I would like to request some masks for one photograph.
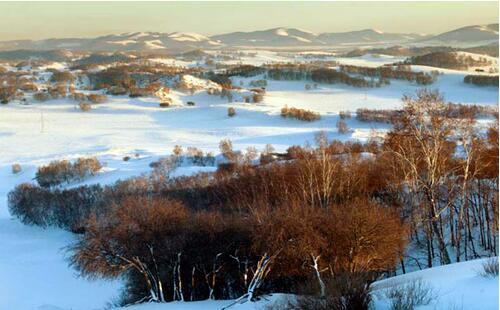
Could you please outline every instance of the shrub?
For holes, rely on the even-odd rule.
[[[87,158],[78,158],[72,167],[76,178],[82,179],[90,175],[94,175],[99,171],[102,169],[102,165],[99,160],[95,157],[91,157]]]
[[[146,88],[132,87],[130,90],[129,97],[133,98],[140,97],[146,97],[152,95],[153,95],[154,91],[152,89]]]
[[[38,89],[36,85],[32,83],[27,83],[29,82],[25,83],[24,83],[18,86],[19,89],[23,91],[27,91],[34,92],[38,91]]]
[[[171,104],[172,103],[171,100],[162,99],[159,104],[160,107],[169,107]]]
[[[339,116],[342,120],[346,119],[350,119],[351,117],[351,113],[348,111],[341,111],[339,112]]]
[[[371,297],[369,287],[372,279],[366,275],[346,273],[340,273],[326,284],[326,296],[319,296],[317,290],[312,296],[311,293],[302,295],[298,296],[295,302],[289,302],[288,309],[305,310],[349,310],[353,309],[362,310],[368,310],[371,301]],[[315,285],[312,282],[310,286]]]
[[[38,167],[35,178],[41,187],[50,187],[58,185],[62,183],[77,180],[81,180],[90,175],[93,175],[99,171],[102,167],[101,163],[94,157],[89,158],[79,158],[73,164],[66,160],[54,161],[45,166]]]
[[[286,106],[281,109],[281,116],[287,118],[295,118],[299,120],[308,121],[312,121],[319,120],[320,118],[320,114],[309,110],[301,109],[300,109]]]
[[[21,165],[16,163],[17,164],[13,164],[11,168],[12,169],[12,173],[14,174],[17,174],[21,172],[22,170],[22,169]]]
[[[106,95],[102,94],[91,94],[87,95],[87,98],[90,102],[95,103],[103,103],[107,101],[108,99]]]
[[[36,92],[33,96],[34,99],[41,102],[49,100],[49,94],[45,92]]]
[[[388,289],[385,294],[386,298],[390,299],[391,305],[391,310],[412,310],[419,306],[423,306],[427,305],[436,298],[435,294],[431,286],[425,282],[419,279],[417,279],[405,284],[404,284]]]
[[[52,75],[50,81],[56,83],[70,83],[74,82],[75,78],[75,77],[71,72],[67,71],[54,71]]]
[[[256,93],[252,95],[252,99],[254,103],[260,103],[262,102],[264,97],[262,93]]]
[[[249,86],[252,87],[267,87],[267,80],[252,80],[251,82],[250,80]],[[244,85],[242,84],[240,83],[240,85]],[[243,82],[242,80],[241,82]]]
[[[227,111],[228,116],[231,117],[235,116],[236,115],[236,111],[235,111],[234,107],[229,107]]]
[[[232,162],[236,161],[237,157],[237,155],[233,149],[232,141],[229,139],[224,139],[220,141],[219,145],[219,149],[221,153],[228,161]]]
[[[106,92],[108,93],[106,94],[118,96],[119,95],[126,95],[127,93],[127,89],[123,87],[119,86],[112,86],[108,88]]]
[[[81,102],[86,100],[87,98],[88,97],[84,94],[80,92],[73,92],[71,96],[73,100]]]
[[[67,93],[67,87],[64,85],[57,85],[54,87],[50,87],[48,90],[48,92],[53,99],[63,98],[66,97]]]
[[[8,205],[10,213],[20,219],[22,223],[30,225],[36,225],[44,227],[51,226],[55,226],[75,232],[83,232],[84,228],[84,224],[91,214],[101,214],[105,213],[106,205],[102,203],[104,195],[103,190],[99,185],[84,186],[62,190],[52,190],[27,183],[19,185],[12,191],[8,195]]]
[[[486,260],[482,265],[482,270],[480,271],[480,275],[484,277],[498,277],[499,273],[499,264],[498,257],[494,257]]]
[[[90,103],[80,102],[79,105],[80,110],[85,111],[90,111],[92,109],[92,105]]]
[[[191,101],[188,101],[187,104],[189,106],[195,106],[195,102]]]
[[[341,119],[337,121],[336,126],[340,134],[345,134],[349,132],[349,129],[346,122],[343,120]]]
[[[183,154],[183,150],[181,146],[179,145],[175,145],[172,152],[175,156],[181,156]]]
[[[480,86],[494,86],[498,87],[499,85],[499,77],[498,75],[494,76],[488,75],[466,75],[464,78],[464,83],[472,84]]]
[[[126,162],[130,160],[130,156],[124,156],[123,158],[123,162],[124,160]]]
[[[14,99],[14,98],[16,94],[16,87],[12,86],[0,86],[0,102],[4,104],[8,103],[10,100]]]

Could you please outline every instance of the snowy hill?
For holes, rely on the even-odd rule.
[[[421,41],[420,43],[425,44],[442,44],[462,46],[463,45],[477,45],[494,43],[498,43],[499,37],[499,24],[490,24],[488,25],[476,25],[464,27],[441,34]]]
[[[0,50],[14,50],[25,49],[42,50],[61,49],[99,51],[135,51],[182,50],[198,48],[230,47],[239,46],[291,47],[302,46],[333,46],[356,45],[391,44],[427,44],[431,45],[442,44],[460,46],[464,45],[471,46],[483,45],[498,41],[498,23],[480,26],[476,25],[461,28],[433,36],[411,33],[388,33],[373,29],[366,29],[357,31],[316,33],[304,29],[282,27],[256,31],[244,32],[237,32],[215,35],[210,37],[202,34],[190,32],[137,32],[109,35],[93,38],[57,38],[34,41],[30,40],[20,40],[0,42]]]
[[[480,259],[476,260],[435,267],[390,278],[376,282],[372,286],[375,309],[389,309],[389,302],[385,296],[384,291],[394,287],[405,285],[418,280],[431,290],[431,294],[435,296],[430,303],[417,309],[479,309],[488,310],[498,309],[499,305],[499,281],[498,277],[485,277],[481,275],[483,264],[489,259]]]
[[[387,33],[378,30],[372,29],[366,29],[364,30],[347,32],[337,33],[324,33],[319,36],[319,39],[327,44],[332,45],[350,44],[363,43],[392,43],[397,42],[401,43],[421,39],[426,37],[425,35],[415,34]]]
[[[220,35],[213,36],[212,38],[220,41],[227,45],[240,46],[280,46],[303,45],[320,44],[324,43],[317,40],[318,35],[309,31],[292,28],[275,28],[261,31],[243,32],[236,32]]]

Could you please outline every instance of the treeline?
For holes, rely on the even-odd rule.
[[[498,75],[494,76],[490,75],[466,75],[464,78],[464,83],[472,84],[480,86],[493,86],[498,87],[499,85],[499,77]]]
[[[498,108],[495,106],[490,106],[472,105],[452,103],[444,103],[441,112],[446,118],[466,119],[487,118],[489,117],[498,119]],[[402,110],[382,109],[376,109],[360,108],[356,110],[356,119],[363,122],[375,122],[391,124],[395,124],[399,122],[404,115]]]
[[[356,66],[350,65],[339,65],[340,71],[345,72],[351,74],[357,74],[374,78],[375,77],[380,78],[379,83],[382,85],[389,84],[389,79],[395,79],[406,80],[411,82],[415,82],[420,85],[427,85],[431,84],[435,81],[438,74],[437,72],[429,73],[421,72],[417,72],[411,71],[411,66],[407,65],[398,65],[394,68],[391,66],[369,67]]]
[[[344,309],[367,309],[369,301],[368,286],[374,277],[400,269],[404,272],[411,266],[427,267],[496,254],[498,237],[498,124],[493,124],[485,135],[478,131],[473,118],[453,118],[447,112],[447,105],[438,92],[419,91],[415,96],[403,97],[404,106],[384,142],[364,145],[327,140],[325,134],[318,135],[316,147],[290,147],[285,155],[266,152],[259,163],[238,155],[227,140],[221,144],[221,152],[226,160],[215,173],[173,178],[156,168],[152,174],[123,181],[104,189],[94,215],[89,216],[79,230],[83,233],[72,249],[72,263],[84,276],[113,278],[123,275],[127,280],[122,303],[150,300],[157,301],[241,298],[251,300],[266,292],[305,293],[301,288],[308,282],[309,294],[322,298],[330,292],[327,288],[333,285],[341,295],[334,297],[349,303]],[[32,216],[53,213],[52,202],[61,197],[60,193],[41,205],[26,200],[43,188],[21,184],[9,196],[9,207],[12,213],[28,222]],[[60,210],[78,210],[82,204],[76,203]]]
[[[409,63],[416,65],[420,65],[444,68],[461,70],[465,70],[473,66],[484,66],[491,65],[491,61],[489,61],[483,57],[476,59],[468,55],[461,54],[454,52],[436,52],[418,56],[414,56],[409,59]]]
[[[148,64],[135,64],[119,65],[107,68],[107,69],[95,72],[89,72],[85,71],[82,73],[87,75],[90,81],[91,88],[96,90],[113,87],[119,87],[127,91],[134,87],[145,87],[150,84],[157,82],[161,79],[166,78],[171,78],[181,74],[197,74],[198,69],[186,69],[168,65],[147,63]]]
[[[368,81],[362,78],[353,77],[343,72],[332,69],[324,68],[303,64],[288,64],[286,65],[276,65],[268,66],[268,69],[266,73],[267,78],[274,80],[311,80],[318,83],[336,84],[340,83],[357,87],[379,87],[383,84]]]

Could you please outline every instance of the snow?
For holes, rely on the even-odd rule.
[[[414,281],[420,281],[431,289],[432,301],[427,305],[422,305],[417,308],[421,310],[446,309],[470,309],[493,310],[499,308],[499,286],[498,277],[490,278],[483,277],[478,274],[481,270],[483,263],[488,259],[480,259],[472,261],[452,264],[410,273],[378,281],[372,284],[373,309],[390,310],[390,301],[385,296],[384,292],[390,288],[403,286]],[[194,302],[175,302],[163,304],[143,304],[122,308],[133,310],[168,310],[175,309],[186,310],[209,309],[220,309],[231,304],[232,300],[207,300]],[[246,310],[279,308],[294,299],[293,295],[281,294],[274,294],[263,298],[257,302],[248,302],[236,305],[230,309]]]
[[[161,41],[159,40],[149,40],[144,42],[149,48],[154,49],[164,49],[165,47]]]
[[[185,148],[192,146],[217,154],[219,141],[225,138],[230,138],[236,151],[252,146],[261,151],[267,143],[273,144],[277,151],[285,151],[290,145],[312,143],[317,132],[325,130],[331,139],[367,141],[374,133],[381,135],[389,129],[389,125],[358,122],[354,116],[346,121],[351,132],[340,135],[335,127],[340,111],[354,111],[358,108],[371,108],[388,109],[401,107],[401,95],[414,93],[420,86],[403,81],[392,80],[391,85],[380,88],[361,89],[339,84],[332,85],[318,84],[316,89],[305,90],[306,81],[268,81],[267,92],[262,103],[244,103],[243,98],[249,91],[234,91],[234,103],[204,91],[215,86],[212,82],[184,74],[183,79],[188,85],[200,87],[194,94],[173,90],[170,95],[174,101],[182,103],[180,107],[160,108],[158,97],[130,98],[126,96],[109,96],[109,102],[95,105],[89,112],[79,111],[75,102],[68,99],[51,100],[43,103],[33,102],[28,95],[29,106],[15,101],[0,107],[0,309],[28,310],[33,309],[100,309],[119,296],[122,281],[91,281],[78,277],[76,271],[68,267],[66,247],[74,241],[74,235],[54,228],[48,229],[26,226],[10,216],[7,209],[7,194],[18,184],[32,181],[37,167],[56,159],[75,159],[82,156],[96,156],[106,165],[101,173],[84,181],[85,184],[99,183],[110,184],[118,180],[150,172],[149,164],[170,153],[176,144]],[[483,299],[492,298],[491,290],[498,287],[498,282],[478,277],[470,269],[477,265],[465,263],[461,269],[445,269],[428,270],[419,272],[438,286],[444,300],[461,300],[460,296],[475,292]],[[476,86],[462,83],[467,72],[439,69],[442,73],[431,87],[441,89],[447,100],[468,104],[498,105],[498,88]],[[153,304],[134,306],[129,309],[212,309],[227,305],[229,301],[207,301],[198,303],[161,305]],[[321,114],[321,121],[305,122],[280,117],[280,110],[284,105],[312,110]],[[294,61],[293,57],[270,51],[256,51],[257,56],[241,56],[242,63],[257,64],[278,61]],[[343,63],[376,66],[397,61],[398,57],[365,55],[359,58],[335,58]],[[172,176],[190,175],[199,172],[212,172],[216,167],[198,167],[182,166],[173,171]],[[194,62],[185,62],[168,58],[156,58],[151,61],[183,66],[194,66]],[[250,78],[233,77],[233,84],[248,87],[250,81],[262,78],[258,76]],[[10,166],[19,162],[23,172],[13,175]],[[236,108],[236,117],[227,117],[227,107]],[[242,304],[237,309],[254,309],[255,304]],[[53,63],[52,68],[68,68],[66,63]],[[430,71],[436,68],[413,66],[415,70]],[[196,102],[195,106],[184,105],[189,101]],[[406,275],[393,279],[405,279],[411,276]],[[123,156],[129,156],[130,160],[124,161]]]
[[[106,41],[106,43],[122,45],[123,46],[125,46],[129,44],[135,44],[138,42],[134,40],[121,40],[119,41]]]
[[[180,41],[185,41],[196,42],[207,41],[211,40],[209,38],[203,35],[197,33],[189,32],[176,32],[169,34],[169,38],[172,38],[173,40]]]
[[[286,29],[280,28],[278,29],[276,29],[275,33],[280,36],[287,36],[289,35]]]
[[[417,280],[420,280],[431,287],[437,298],[428,305],[419,307],[419,309],[472,309],[493,310],[499,308],[499,281],[498,277],[489,278],[479,275],[482,269],[482,265],[489,259],[479,259],[476,260],[435,267],[402,275],[376,282],[372,286],[376,309],[384,310],[389,309],[387,301],[383,295],[384,290]]]

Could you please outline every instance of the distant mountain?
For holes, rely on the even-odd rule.
[[[267,30],[247,32],[236,32],[213,36],[212,39],[222,42],[226,45],[235,46],[284,46],[324,44],[323,42],[318,42],[318,35],[309,31],[292,28],[275,28]]]
[[[352,44],[375,43],[387,43],[394,42],[401,43],[424,38],[427,36],[415,34],[408,34],[386,33],[371,29],[356,31],[337,33],[326,33],[316,34],[312,32],[300,29],[292,28],[275,28],[270,30],[247,32],[237,32],[214,36],[213,38],[227,45],[236,46],[287,46],[304,45],[302,46],[314,45],[318,46],[325,45],[339,45]]]
[[[48,39],[36,41],[25,40],[0,42],[0,50],[26,49],[37,50],[49,50],[64,49],[94,51],[122,51],[165,50],[188,49],[210,47],[219,45],[221,44],[203,35],[194,33],[183,33],[177,32],[169,33],[147,32],[137,32],[135,33],[126,33],[115,35],[108,35],[90,39],[84,38],[74,38]]]
[[[324,33],[318,34],[302,29],[281,27],[272,29],[248,32],[235,32],[208,37],[201,34],[189,32],[173,32],[169,33],[151,32],[137,32],[103,36],[95,38],[57,38],[34,41],[30,40],[20,40],[0,42],[0,50],[58,50],[62,49],[76,51],[96,51],[111,52],[128,51],[181,52],[196,49],[247,46],[264,47],[329,46],[355,45],[362,46],[381,44],[404,45],[414,44],[419,45],[429,45],[472,46],[484,45],[498,42],[498,24],[480,26],[468,26],[434,36],[430,36],[411,33],[387,33],[372,29],[335,33]]]
[[[476,25],[464,27],[454,30],[437,35],[420,41],[419,43],[428,44],[444,44],[460,46],[463,45],[482,45],[492,43],[498,43],[499,37],[499,24],[491,24],[487,25]]]
[[[372,43],[402,43],[411,41],[418,40],[428,37],[429,36],[418,34],[388,33],[384,33],[384,32],[372,29],[364,29],[366,30],[337,33],[324,33],[319,35],[318,39],[324,42],[329,45],[342,45],[349,44]]]

